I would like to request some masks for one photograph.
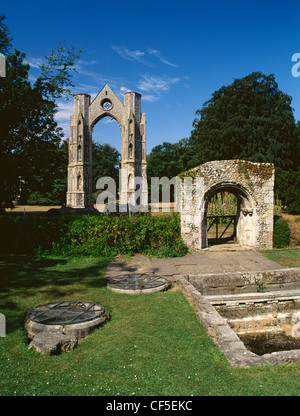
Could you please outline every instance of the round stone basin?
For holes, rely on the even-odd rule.
[[[169,286],[169,285],[165,278],[151,274],[125,274],[125,275],[114,277],[109,280],[107,287],[112,291],[118,293],[132,294],[151,293],[160,292],[166,290]]]
[[[38,306],[30,310],[26,316],[25,327],[29,339],[31,339],[40,332],[50,330],[57,330],[66,335],[73,335],[80,339],[84,338],[92,332],[96,328],[109,319],[109,314],[103,306],[94,303],[81,301],[62,301]]]

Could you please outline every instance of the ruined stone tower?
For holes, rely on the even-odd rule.
[[[92,207],[92,131],[97,122],[108,116],[116,120],[120,126],[122,141],[122,148],[121,167],[126,176],[122,183],[122,190],[120,194],[121,199],[125,197],[129,198],[135,192],[135,178],[140,177],[146,179],[146,121],[145,114],[141,112],[141,94],[134,92],[128,92],[124,94],[124,103],[119,99],[107,84],[106,84],[100,92],[92,102],[89,94],[78,94],[74,96],[74,114],[70,119],[69,149],[67,205],[76,208]],[[142,189],[142,199],[146,201],[147,197],[147,189]],[[100,178],[94,178],[95,181]]]

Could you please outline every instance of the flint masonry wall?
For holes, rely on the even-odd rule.
[[[207,234],[206,215],[209,201],[212,196],[219,192],[226,191],[235,195],[238,200],[237,227],[237,239],[241,246],[258,249],[273,249],[273,225],[274,203],[274,186],[275,173],[274,164],[256,163],[240,160],[225,160],[208,162],[178,176],[187,184],[182,187],[181,198],[181,234],[188,247],[192,249],[202,249],[207,247]]]

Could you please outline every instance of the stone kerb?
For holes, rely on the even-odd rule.
[[[228,272],[224,273],[211,273],[195,275],[190,275],[186,276],[187,280],[204,296],[225,295],[232,295],[233,299],[237,294],[250,293],[258,293],[258,289],[262,287],[262,292],[265,293],[281,290],[287,291],[288,290],[294,291],[300,289],[300,268],[291,268],[287,269],[282,269],[275,270],[253,271]]]

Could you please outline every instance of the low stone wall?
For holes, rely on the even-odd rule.
[[[203,295],[232,295],[244,293],[271,292],[277,290],[285,290],[300,289],[300,268],[290,268],[288,269],[284,269],[260,271],[217,273],[190,275],[186,276],[186,279]]]
[[[277,352],[260,356],[246,349],[244,344],[237,335],[230,327],[225,320],[210,303],[184,276],[176,275],[176,281],[180,283],[183,292],[187,298],[194,306],[197,311],[197,316],[204,327],[207,333],[212,339],[216,345],[224,354],[230,364],[234,367],[244,367],[259,366],[267,364],[288,364],[300,362],[300,350],[296,350]]]

